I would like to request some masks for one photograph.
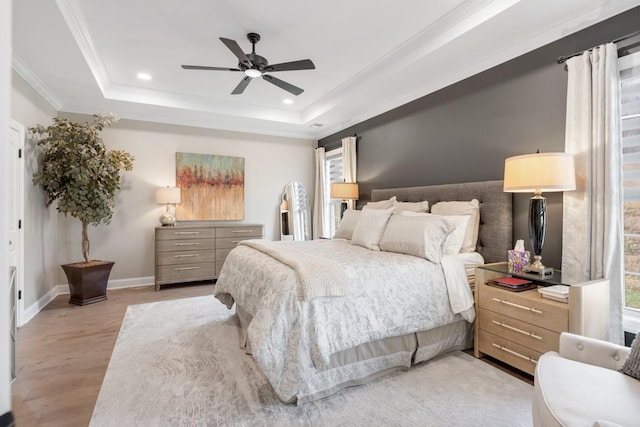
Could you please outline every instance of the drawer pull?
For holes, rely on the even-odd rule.
[[[492,300],[498,302],[511,306],[529,311],[539,314],[542,314],[543,312],[539,310],[532,307],[529,307],[514,303],[508,301],[493,297]]]
[[[180,258],[195,257],[200,255],[198,254],[183,254],[181,255],[174,255],[174,258]]]
[[[197,242],[187,242],[185,243],[174,243],[174,246],[190,246],[199,245],[199,243]]]
[[[235,233],[250,233],[254,231],[252,230],[233,230],[230,232]]]
[[[175,235],[197,235],[200,233],[197,231],[182,231],[178,232],[174,232]]]
[[[533,363],[537,363],[537,360],[531,358],[527,356],[526,356],[502,346],[495,343],[492,343],[493,346],[499,349],[526,360]]]
[[[184,267],[174,268],[174,271],[178,271],[191,270],[199,269],[201,267],[196,266],[192,266],[190,267]]]
[[[532,332],[529,332],[516,328],[505,323],[494,320],[491,321],[495,324],[511,330],[522,334],[542,341],[542,337],[539,336]]]

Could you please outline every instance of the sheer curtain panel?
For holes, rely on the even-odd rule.
[[[318,239],[322,237],[332,237],[327,235],[328,225],[328,219],[329,215],[328,210],[328,200],[329,202],[327,183],[325,177],[326,173],[325,152],[325,147],[317,147],[315,155],[316,166],[315,185],[314,212],[313,213],[313,238]]]
[[[354,137],[346,137],[342,139],[342,149],[343,156],[342,161],[343,181],[353,183],[357,182],[357,168],[356,145],[357,137],[353,136]],[[356,205],[356,200],[348,200],[347,205],[349,209],[355,209]]]
[[[563,279],[570,283],[606,278],[610,281],[610,341],[617,343],[623,343],[622,316],[623,290],[622,202],[621,133],[619,116],[620,90],[616,44],[608,43],[567,61],[568,75],[567,109],[565,150],[575,155],[576,181],[576,191],[564,193],[562,261]]]

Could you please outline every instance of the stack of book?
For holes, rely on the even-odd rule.
[[[495,284],[502,287],[512,290],[517,291],[525,290],[537,287],[529,280],[513,277],[502,277],[494,280]]]
[[[552,285],[554,286],[543,287],[539,288],[538,291],[542,297],[565,303],[568,303],[569,299],[569,286],[561,285]]]

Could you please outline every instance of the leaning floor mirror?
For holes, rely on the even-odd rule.
[[[311,217],[311,212],[308,194],[303,184],[299,182],[291,182],[285,186],[280,207],[280,218],[281,240],[312,240]]]

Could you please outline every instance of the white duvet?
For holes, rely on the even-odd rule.
[[[297,250],[306,256],[325,258],[333,265],[343,269],[343,274],[353,280],[340,295],[305,297],[300,273],[287,263],[278,261],[274,255],[244,244],[232,250],[226,260],[215,286],[214,295],[230,307],[236,302],[254,317],[247,330],[253,356],[282,400],[288,401],[301,394],[307,395],[327,387],[327,376],[317,375],[329,362],[331,354],[368,342],[434,328],[459,320],[463,314],[469,322],[474,318],[473,303],[463,263],[454,257],[448,258],[441,264],[435,264],[421,258],[393,253],[372,251],[341,240],[317,240],[302,242],[273,242],[269,245],[284,247],[286,251]]]

